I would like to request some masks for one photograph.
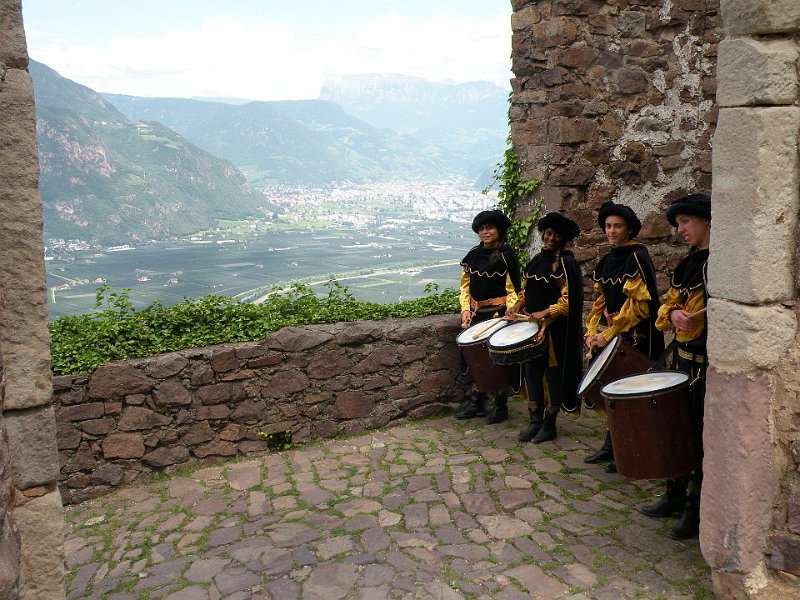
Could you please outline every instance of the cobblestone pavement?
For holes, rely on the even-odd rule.
[[[539,446],[515,440],[525,423],[521,406],[514,407],[510,421],[489,427],[480,419],[457,421],[447,416],[194,470],[126,489],[67,509],[66,553],[68,598],[201,600],[265,598],[283,600],[496,598],[501,599],[712,599],[709,569],[701,557],[697,540],[675,542],[665,536],[674,521],[649,519],[632,508],[651,501],[659,487],[656,482],[630,481],[581,460],[601,443],[603,423],[596,415],[559,419],[559,439]]]

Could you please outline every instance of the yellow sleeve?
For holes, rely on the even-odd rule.
[[[460,293],[459,300],[461,311],[462,312],[471,310],[470,302],[471,298],[470,287],[470,276],[466,269],[462,269],[462,272],[460,282]]]
[[[553,319],[568,315],[569,311],[569,298],[567,281],[567,277],[563,276],[560,280],[561,290],[561,295],[555,303],[549,306],[550,316]]]
[[[659,309],[655,325],[659,331],[670,331],[675,329],[669,318],[669,315],[672,310],[684,308],[680,296],[680,292],[675,288],[670,287],[667,292],[666,299]]]
[[[507,310],[510,309],[516,305],[518,298],[518,293],[515,287],[511,277],[510,273],[507,273],[506,278],[505,286],[506,290],[506,306]]]
[[[595,335],[598,329],[601,317],[605,309],[605,299],[602,287],[599,283],[594,283],[594,289],[596,293],[596,299],[587,317],[586,324],[586,328],[587,330],[584,337],[589,337]]]
[[[675,309],[683,309],[690,313],[697,312],[705,307],[705,300],[702,289],[699,288],[690,292],[685,302],[681,302],[681,295],[680,291],[674,288],[670,288],[667,293],[667,297],[664,304],[659,308],[658,317],[656,321],[656,327],[662,331],[675,329],[668,317],[670,312]],[[695,325],[691,330],[676,331],[676,337],[679,342],[688,342],[697,338],[702,334],[706,325],[706,318],[704,314],[695,316],[694,321]]]
[[[651,297],[644,280],[640,274],[628,280],[623,284],[623,293],[627,297],[618,314],[613,316],[613,322],[602,334],[605,340],[609,341],[622,332],[628,331],[641,321],[649,316],[649,304]]]

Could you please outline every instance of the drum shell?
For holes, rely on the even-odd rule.
[[[687,474],[700,467],[702,459],[701,449],[697,441],[692,418],[692,393],[690,384],[686,382],[667,390],[627,395],[607,394],[603,392],[617,470],[623,476],[634,479],[664,479]]]
[[[653,366],[654,361],[631,345],[620,338],[612,355],[605,366],[597,375],[594,381],[589,384],[583,394],[584,401],[589,405],[593,405],[595,409],[605,410],[605,401],[601,392],[603,387],[607,384],[625,377],[647,371]]]
[[[514,344],[499,346],[492,345],[491,337],[487,344],[488,353],[492,361],[497,364],[502,365],[520,364],[544,355],[547,348],[547,336],[544,334],[538,342],[534,342],[532,337]]]
[[[469,372],[478,390],[485,393],[492,393],[506,390],[511,385],[511,366],[495,364],[490,357],[485,340],[467,345],[460,345],[461,350]]]

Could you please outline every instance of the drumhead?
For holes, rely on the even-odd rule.
[[[460,333],[456,339],[456,343],[460,345],[468,345],[480,342],[487,339],[499,329],[506,326],[509,322],[499,317],[497,318],[489,319],[473,325]]]
[[[643,394],[668,390],[688,382],[689,376],[687,373],[675,371],[656,371],[638,374],[623,378],[605,385],[600,392],[604,395],[625,396],[629,395],[636,396]]]
[[[492,334],[488,342],[489,347],[501,348],[514,345],[532,338],[539,332],[539,326],[537,323],[525,322],[518,322],[504,327]]]
[[[613,355],[616,348],[619,342],[619,336],[615,336],[603,349],[599,355],[592,361],[582,379],[578,389],[578,396],[582,395],[586,390],[597,378],[606,366]]]

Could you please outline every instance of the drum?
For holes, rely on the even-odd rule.
[[[691,385],[688,374],[676,371],[654,371],[623,378],[606,385],[601,389],[605,402],[617,471],[627,477],[637,479],[663,479],[687,474],[700,466],[702,460],[700,443],[694,429]]]
[[[583,398],[588,407],[604,409],[601,391],[604,385],[627,376],[647,371],[655,363],[650,358],[624,341],[620,336],[615,336],[591,362],[578,387],[578,396]]]
[[[490,358],[486,343],[493,333],[507,326],[509,322],[500,318],[493,318],[476,324],[463,331],[457,336],[456,341],[461,350],[469,372],[479,391],[486,393],[504,391],[509,387],[511,379],[511,367],[494,363]]]
[[[540,340],[534,340],[540,329],[539,324],[528,322],[518,322],[507,326],[492,334],[487,343],[488,350],[490,357],[495,363],[503,365],[508,364],[518,364],[542,356],[546,350],[546,336],[542,336]]]

